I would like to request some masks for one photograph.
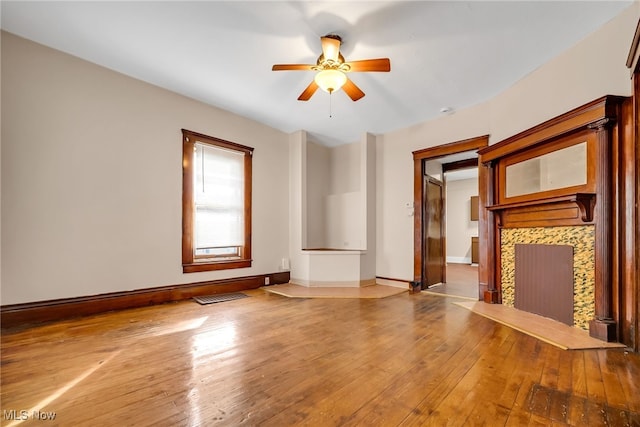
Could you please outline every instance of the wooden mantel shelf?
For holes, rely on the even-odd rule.
[[[596,198],[596,193],[573,193],[575,194],[525,201],[512,203],[498,204],[487,206],[486,209],[492,211],[499,211],[516,208],[564,202],[573,202],[577,204],[581,214],[581,218],[583,222],[589,222],[593,221],[593,215]]]

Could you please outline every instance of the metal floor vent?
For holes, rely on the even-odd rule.
[[[223,294],[204,296],[200,296],[192,297],[195,301],[202,305],[241,299],[249,296],[242,293],[226,293],[228,294]]]

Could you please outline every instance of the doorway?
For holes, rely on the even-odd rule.
[[[433,226],[433,216],[439,211],[446,208],[446,200],[444,194],[443,187],[438,187],[434,179],[429,179],[432,174],[428,174],[429,163],[437,159],[439,163],[470,163],[474,161],[477,169],[477,150],[488,145],[488,136],[482,136],[413,152],[414,160],[414,204],[415,208],[414,223],[414,280],[420,283],[422,289],[449,294],[450,288],[454,288],[455,283],[449,279],[447,272],[444,221],[441,221],[440,236],[437,236],[439,230]],[[482,266],[478,265],[474,270],[475,282],[475,299],[480,299],[481,292],[479,284],[479,278]],[[478,226],[478,240],[487,239],[481,217]],[[436,199],[439,192],[442,206],[429,209],[435,203],[428,198]],[[462,276],[452,271],[452,277],[464,277],[468,284],[469,272],[462,272]],[[479,190],[479,200],[480,206],[484,206],[485,195]],[[441,179],[445,180],[441,173]]]

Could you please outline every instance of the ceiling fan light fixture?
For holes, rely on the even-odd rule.
[[[330,93],[334,92],[338,90],[346,83],[347,79],[346,75],[342,72],[338,70],[334,69],[326,69],[318,72],[314,78],[317,85],[324,91]]]
[[[332,63],[337,63],[339,60],[341,40],[340,36],[331,34],[321,37],[321,39],[324,60],[329,61]]]

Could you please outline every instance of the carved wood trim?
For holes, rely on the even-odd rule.
[[[640,46],[640,19],[637,24],[633,39],[631,44],[626,63],[626,67],[630,69],[632,74],[638,71],[638,60],[640,56],[640,49],[637,48]]]
[[[609,129],[616,122],[608,117],[604,117],[589,126],[597,131],[597,146],[598,152],[596,170],[596,189],[598,200],[595,211],[597,223],[596,229],[595,248],[595,318],[590,324],[590,335],[608,341],[616,341],[615,322],[613,318],[613,271],[612,267],[613,257],[612,234],[613,228],[612,223],[613,219],[612,198],[612,143]]]
[[[577,193],[571,195],[526,201],[513,203],[490,205],[485,208],[491,211],[500,211],[522,207],[537,206],[545,204],[549,204],[565,202],[573,202],[577,204],[581,214],[581,218],[583,222],[589,222],[593,221],[593,217],[594,207],[596,203],[596,193]]]
[[[623,189],[620,191],[623,202],[621,209],[623,220],[623,230],[621,238],[624,243],[621,254],[621,263],[623,295],[623,312],[620,326],[621,332],[620,340],[638,352],[640,349],[640,263],[638,259],[640,255],[640,148],[639,144],[640,132],[640,75],[637,68],[639,51],[637,51],[632,84],[633,99],[626,112],[629,116],[630,125],[626,129],[626,134],[621,162]]]
[[[467,159],[454,162],[446,163],[442,164],[443,173],[452,171],[456,170],[460,170],[474,168],[478,168],[478,158],[473,158],[471,159]]]
[[[419,150],[412,152],[414,160],[419,159],[433,159],[446,156],[451,154],[455,154],[468,151],[478,150],[487,146],[489,135],[484,135],[482,136],[476,137],[445,144]]]
[[[486,302],[496,303],[500,303],[499,284],[499,280],[495,280],[498,273],[494,268],[494,264],[496,249],[499,245],[496,240],[495,212],[483,208],[484,206],[495,203],[494,184],[494,171],[493,164],[480,164],[478,169],[479,189],[479,220],[478,224],[479,248],[479,262],[478,269],[479,291],[480,299]]]
[[[581,218],[583,222],[589,222],[593,221],[593,216],[594,208],[596,203],[596,199],[595,194],[583,193],[578,193],[573,201],[577,204],[580,210],[581,214]]]
[[[566,135],[584,128],[604,117],[615,117],[617,106],[623,101],[624,97],[608,95],[593,101],[547,121],[483,149],[479,150],[480,161],[485,163],[519,152],[537,145],[543,144],[551,139]]]
[[[422,209],[423,203],[423,189],[424,163],[422,159],[414,159],[414,243],[414,274],[413,281],[420,283],[421,289],[423,285],[423,245],[422,243],[423,233],[422,233],[424,221]]]
[[[623,105],[623,121],[626,125],[622,135],[620,162],[620,199],[617,212],[621,217],[620,234],[618,238],[620,242],[620,260],[621,302],[620,306],[619,339],[635,351],[640,351],[640,263],[638,259],[640,252],[640,151],[639,145],[640,134],[640,19],[636,27],[626,64],[630,71],[632,78],[632,100],[628,105]]]

